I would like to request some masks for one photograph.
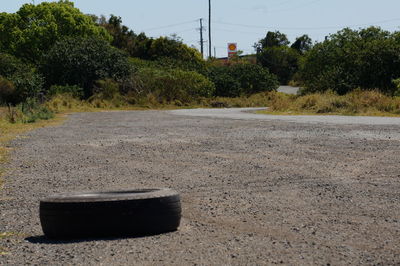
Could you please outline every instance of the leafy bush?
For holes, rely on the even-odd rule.
[[[184,44],[180,40],[166,37],[161,37],[152,41],[150,48],[148,52],[150,60],[158,61],[162,65],[172,65],[173,68],[180,68],[184,70],[196,71],[201,73],[205,73],[205,63],[200,53],[195,49],[188,46]]]
[[[106,30],[96,25],[90,17],[80,12],[79,9],[75,8],[72,2],[63,0],[56,2],[44,2],[38,5],[24,4],[18,12],[12,14],[4,13],[0,13],[0,46],[1,50],[20,58],[35,63],[39,62],[43,53],[50,49],[55,42],[66,37],[79,36],[95,36],[110,41],[111,37]]]
[[[327,40],[314,46],[306,55],[301,68],[301,76],[308,92],[320,92],[331,90],[341,95],[357,88],[365,90],[378,89],[386,93],[393,94],[396,89],[395,85],[392,83],[392,79],[400,76],[400,40],[397,33],[392,34],[375,27],[359,30],[344,29],[335,34],[331,35]]]
[[[5,102],[7,103],[16,104],[25,100],[29,97],[36,97],[42,89],[43,79],[41,75],[37,73],[36,69],[28,64],[23,63],[22,61],[10,55],[0,53],[0,75],[2,78],[2,87],[0,90],[0,102]]]
[[[103,79],[105,80],[100,80],[96,81],[95,86],[95,93],[103,99],[112,99],[116,97],[120,96],[119,88],[119,84],[113,80],[111,79]]]
[[[7,120],[11,123],[21,122],[24,123],[32,123],[38,120],[47,120],[54,117],[54,113],[47,108],[46,106],[38,104],[37,100],[33,98],[29,98],[23,102],[14,107],[9,106],[8,111],[6,115]]]
[[[14,97],[16,96],[16,92],[15,87],[13,83],[7,79],[0,76],[0,104],[6,104],[12,102]]]
[[[69,38],[56,43],[44,58],[44,62],[41,68],[46,78],[47,85],[55,84],[64,85],[75,85],[84,89],[84,96],[88,98],[93,94],[93,85],[96,80],[110,78],[117,80],[121,80],[130,75],[132,71],[131,67],[125,54],[119,50],[113,47],[104,40],[92,37],[88,38]]]
[[[211,81],[213,81],[216,87],[216,96],[229,97],[237,97],[243,95],[248,95],[259,92],[276,90],[278,86],[277,77],[269,73],[267,69],[265,69],[258,65],[242,63],[226,66],[211,66],[209,69],[209,77]]]
[[[51,86],[47,94],[47,95],[51,97],[60,94],[68,94],[72,96],[72,97],[79,98],[77,99],[83,98],[83,89],[80,87],[76,85],[71,85],[73,86],[67,85],[55,85]]]
[[[394,92],[394,96],[400,97],[400,78],[393,80],[394,85],[395,83],[396,88]]]
[[[241,95],[242,93],[241,89],[241,85],[237,78],[232,74],[231,69],[227,66],[213,66],[209,68],[209,72],[208,76],[211,81],[215,84],[216,90],[215,95],[222,97],[236,97]]]
[[[278,47],[267,47],[265,48],[257,54],[257,62],[267,69],[272,73],[278,76],[279,82],[282,84],[287,84],[292,79],[294,75],[298,70],[299,66],[300,54],[297,50],[286,46],[282,46]]]
[[[138,98],[145,97],[151,94],[155,96],[158,102],[173,102],[177,100],[184,102],[189,102],[198,97],[210,97],[214,94],[215,88],[213,83],[204,76],[196,72],[177,69],[141,68],[135,75],[133,79],[130,83],[131,87],[126,89],[129,91],[134,93]]]

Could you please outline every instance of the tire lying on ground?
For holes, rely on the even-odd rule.
[[[180,197],[178,193],[169,189],[142,189],[140,190],[100,192],[64,193],[50,196],[40,201],[40,219],[43,231],[46,237],[59,239],[72,238],[97,237],[115,237],[152,235],[166,232],[175,231],[179,227],[181,216],[181,208]]]

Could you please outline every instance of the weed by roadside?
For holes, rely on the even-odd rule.
[[[330,92],[310,94],[302,96],[298,96],[278,95],[270,101],[268,111],[263,111],[264,113],[281,114],[309,114],[330,115],[334,114],[347,115],[380,116],[400,116],[400,97],[389,97],[377,91],[367,91],[355,90],[343,96]]]

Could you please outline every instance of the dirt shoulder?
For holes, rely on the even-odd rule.
[[[74,114],[61,126],[38,129],[11,143],[15,149],[5,177],[5,187],[1,194],[0,227],[2,231],[16,233],[13,237],[0,239],[0,246],[9,254],[0,256],[0,265],[36,264],[45,265],[78,264],[82,265],[171,264],[183,265],[198,264],[304,264],[400,264],[400,127],[396,125],[358,125],[303,123],[275,120],[241,120],[179,116],[163,111],[128,111],[122,112],[84,113]],[[170,187],[182,193],[183,221],[179,231],[153,237],[60,242],[50,242],[43,238],[39,222],[38,209],[39,199],[53,192],[142,188],[147,187]]]

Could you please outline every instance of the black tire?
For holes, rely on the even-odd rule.
[[[43,231],[46,237],[60,239],[73,238],[106,237],[141,236],[158,234],[166,232],[175,231],[179,227],[181,216],[181,206],[179,194],[174,191],[167,189],[141,189],[143,190],[126,191],[67,193],[53,195],[40,201],[40,219]]]

